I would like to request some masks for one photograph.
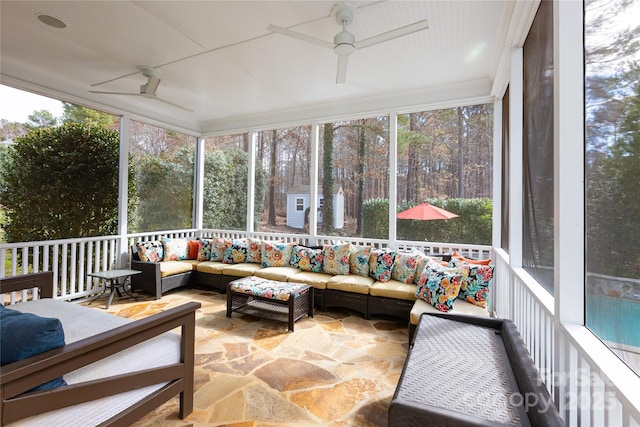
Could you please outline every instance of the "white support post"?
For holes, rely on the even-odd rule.
[[[492,191],[493,195],[492,222],[492,246],[500,249],[502,238],[501,232],[502,228],[502,186],[502,163],[503,141],[502,134],[503,104],[502,99],[497,99],[494,103],[493,136],[493,184]]]
[[[389,141],[390,145],[389,150],[389,187],[388,191],[389,197],[389,237],[390,246],[397,249],[397,221],[396,217],[397,209],[397,196],[393,197],[397,194],[397,161],[398,157],[397,150],[397,136],[398,132],[397,119],[397,112],[392,112],[389,116]]]
[[[584,89],[583,2],[557,1],[553,3],[554,99],[554,311],[554,329],[559,332],[554,335],[554,367],[560,378],[576,378],[578,368],[566,356],[571,347],[565,333],[560,333],[563,324],[574,324],[583,326],[585,322],[585,274],[575,274],[585,271],[584,250],[585,246],[584,152]],[[564,397],[571,389],[571,381],[564,380],[554,383],[554,395],[561,414],[570,425],[578,418],[579,405],[568,405]]]
[[[193,227],[201,231],[203,227],[204,194],[204,170],[205,144],[204,138],[198,137],[196,141],[196,149],[195,151],[196,155],[194,167],[194,220]]]
[[[317,122],[313,122],[311,130],[311,165],[310,188],[310,202],[309,225],[310,245],[317,245],[317,211],[318,189],[318,175],[319,137],[320,124]]]
[[[509,257],[512,268],[522,268],[523,222],[523,119],[523,48],[514,48],[511,55],[511,69],[509,109],[510,134],[509,141],[509,232]]]
[[[257,131],[251,130],[249,133],[249,159],[247,183],[247,224],[246,229],[247,233],[253,233],[255,229],[254,220],[255,214],[254,198],[255,200],[255,179],[256,157]]]
[[[556,321],[584,325],[584,300],[585,284],[576,273],[585,271],[584,252],[579,248],[585,248],[584,229],[585,204],[584,191],[584,87],[583,6],[582,2],[554,2],[554,201],[555,208],[554,239],[554,285]]]
[[[128,178],[130,135],[130,117],[126,114],[120,117],[120,139],[119,162],[118,210],[118,232],[119,238],[117,252],[119,254],[116,259],[116,268],[128,266],[128,258],[129,248],[127,236],[128,212]]]

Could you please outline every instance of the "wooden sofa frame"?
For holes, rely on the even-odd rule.
[[[195,311],[200,307],[200,303],[192,302],[177,307],[35,356],[3,366],[0,376],[0,401],[1,421],[2,425],[27,417],[155,384],[167,382],[167,384],[130,407],[101,424],[105,426],[128,426],[163,403],[179,394],[179,416],[181,420],[193,412],[195,323]],[[39,392],[24,393],[36,386],[133,346],[177,327],[181,327],[180,363],[128,373]],[[50,298],[54,295],[52,272],[43,272],[0,279],[0,294],[39,287],[41,297]]]

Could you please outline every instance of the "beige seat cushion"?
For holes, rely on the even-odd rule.
[[[260,264],[250,263],[242,263],[238,264],[226,264],[223,268],[223,274],[228,276],[241,277],[246,277],[254,275],[256,271],[261,269]]]
[[[159,263],[160,269],[161,277],[166,277],[182,273],[190,272],[194,269],[191,263],[180,261],[163,261]]]
[[[337,290],[354,293],[364,294],[368,294],[371,286],[374,282],[374,279],[370,277],[366,277],[354,274],[350,274],[348,275],[340,275],[332,276],[327,282],[327,289]]]
[[[310,272],[300,272],[288,280],[291,282],[300,283],[312,285],[315,289],[326,289],[328,280],[334,276],[329,274],[324,273]]]
[[[201,261],[193,260],[181,260],[177,262],[179,262],[189,264],[191,267],[192,271],[196,271],[197,270],[197,266],[200,262]]]
[[[205,273],[214,274],[218,274],[223,275],[223,268],[228,265],[221,262],[215,261],[202,261],[197,266],[197,271]]]
[[[456,299],[453,306],[453,310],[449,313],[464,315],[471,315],[485,317],[489,317],[489,312],[485,309],[460,299]],[[410,324],[417,325],[421,314],[426,313],[443,313],[422,299],[417,299],[410,313]]]
[[[370,293],[372,296],[383,297],[412,301],[416,300],[415,294],[416,290],[416,284],[406,284],[393,279],[386,282],[375,281],[370,288]]]
[[[296,275],[301,272],[299,269],[292,267],[266,267],[256,271],[254,275],[258,277],[277,281],[286,282],[292,277]]]

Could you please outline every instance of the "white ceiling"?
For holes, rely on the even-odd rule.
[[[332,15],[336,1],[0,1],[0,80],[3,84],[56,95],[61,99],[117,112],[128,112],[198,134],[259,124],[278,116],[290,119],[327,115],[402,105],[452,101],[462,98],[489,98],[506,47],[511,46],[517,5],[516,1],[353,1],[357,13],[349,29],[360,40],[424,19],[428,21],[429,29],[357,51],[351,55],[345,84],[335,84],[337,56],[332,50],[267,31],[268,24],[274,24],[329,41],[341,30]],[[146,79],[137,70],[142,65],[156,67],[162,80],[157,91],[159,97],[190,108],[191,113],[145,97],[95,94],[89,90],[137,92]],[[41,12],[57,17],[68,25],[63,29],[49,27],[36,18]]]

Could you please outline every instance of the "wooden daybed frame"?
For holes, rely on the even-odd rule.
[[[127,426],[134,422],[168,400],[179,394],[179,416],[181,420],[193,412],[195,323],[195,313],[201,303],[191,302],[177,307],[35,356],[3,366],[0,376],[1,398],[0,402],[1,420],[2,425],[27,417],[160,383],[168,383],[130,407],[100,424],[106,426]],[[123,374],[39,392],[24,393],[36,386],[133,346],[177,327],[181,327],[180,350],[180,363]],[[53,298],[53,272],[44,272],[6,278],[0,278],[0,294],[34,288],[40,288],[40,298]]]

